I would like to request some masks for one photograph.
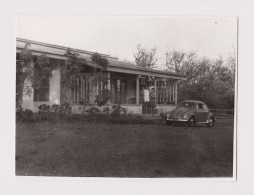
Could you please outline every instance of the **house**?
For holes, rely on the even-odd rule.
[[[186,80],[186,77],[181,75],[164,71],[145,68],[126,62],[120,61],[116,58],[105,54],[100,54],[102,57],[107,59],[109,63],[106,68],[99,65],[92,61],[91,57],[94,53],[92,52],[76,49],[69,48],[73,52],[86,59],[87,63],[86,73],[79,78],[75,78],[75,86],[67,92],[63,89],[66,87],[61,83],[61,74],[59,69],[54,69],[43,87],[32,91],[30,95],[23,95],[22,107],[29,109],[37,113],[38,109],[38,105],[45,104],[51,105],[56,104],[61,104],[67,102],[71,104],[73,113],[82,113],[86,109],[96,106],[95,101],[95,96],[99,94],[104,87],[108,88],[112,93],[112,97],[106,106],[118,104],[126,108],[128,113],[142,114],[142,90],[145,85],[149,85],[149,88],[154,91],[154,100],[156,104],[156,108],[161,112],[168,112],[175,108],[177,103],[177,82],[180,80]],[[58,67],[62,65],[65,62],[66,58],[65,54],[68,48],[61,46],[17,38],[16,41],[16,49],[17,55],[23,49],[26,43],[30,44],[29,49],[34,57],[44,54],[50,59],[50,65]],[[93,76],[92,67],[101,70],[107,75],[108,81],[107,86],[101,86],[99,83],[96,87],[91,85],[91,79]],[[86,98],[86,103],[84,100],[86,96],[90,98]],[[101,109],[104,107],[98,107]]]

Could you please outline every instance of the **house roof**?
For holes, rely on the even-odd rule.
[[[85,58],[90,66],[93,66],[104,69],[95,63],[91,61],[91,55],[95,53],[96,52],[93,52],[77,49],[51,44],[34,41],[26,39],[18,38],[16,40],[16,44],[17,52],[19,52],[25,46],[25,42],[30,44],[29,50],[30,49],[34,55],[39,55],[42,53],[46,54],[49,57],[61,59],[66,59],[66,58],[65,54],[67,49],[69,49],[74,52],[78,53],[81,57]],[[180,80],[186,80],[185,76],[170,72],[166,71],[151,69],[143,67],[141,67],[131,63],[118,60],[118,58],[113,57],[109,55],[100,53],[101,56],[108,59],[109,63],[107,67],[107,71],[116,72],[139,75],[148,75],[163,78],[170,78]]]

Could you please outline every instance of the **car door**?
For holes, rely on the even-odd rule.
[[[207,122],[207,120],[209,112],[206,105],[202,103],[197,103],[196,106],[195,118],[196,122]]]

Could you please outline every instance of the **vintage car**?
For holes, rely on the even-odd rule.
[[[187,126],[192,126],[196,124],[205,124],[209,127],[212,127],[215,123],[216,119],[214,115],[209,110],[205,103],[200,101],[192,100],[181,101],[177,106],[176,109],[167,114],[166,120],[166,124],[169,125],[176,122],[182,123],[186,123],[189,125]]]

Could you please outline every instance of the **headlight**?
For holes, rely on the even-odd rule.
[[[182,116],[184,117],[182,118],[187,118],[188,116],[187,112],[186,114],[185,112]]]

